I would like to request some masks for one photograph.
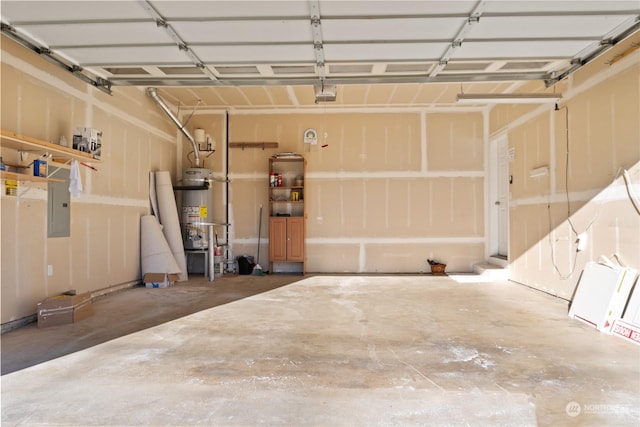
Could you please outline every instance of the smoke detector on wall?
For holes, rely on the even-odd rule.
[[[323,84],[314,86],[316,98],[315,99],[315,103],[324,102],[331,102],[336,101],[336,85],[327,85]]]

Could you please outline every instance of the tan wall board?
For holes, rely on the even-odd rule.
[[[489,134],[495,133],[506,127],[511,123],[523,116],[530,113],[539,108],[539,105],[533,104],[514,104],[510,105],[498,104],[491,108],[489,115],[489,125],[490,129]]]
[[[446,272],[471,272],[473,264],[483,261],[484,253],[484,244],[464,244],[441,243],[443,244],[366,244],[364,248],[366,262],[365,267],[367,272],[402,273],[431,272],[426,259],[436,259],[441,262],[447,264]]]
[[[482,170],[484,161],[483,132],[482,115],[478,113],[454,114],[445,114],[436,113],[427,115],[427,148],[428,170]]]
[[[231,222],[233,229],[233,234],[235,238],[244,239],[258,236],[260,206],[262,203],[263,209],[262,237],[268,237],[268,181],[266,176],[264,179],[235,179],[230,183]]]
[[[306,268],[307,272],[334,272],[338,273],[359,272],[360,252],[360,245],[351,243],[339,244],[321,243],[323,244],[310,244],[308,243],[305,248],[306,252]]]
[[[103,130],[103,161],[94,164],[98,172],[80,167],[85,192],[82,199],[71,199],[71,238],[47,239],[47,198],[46,185],[34,184],[34,189],[22,195],[19,203],[13,198],[2,195],[2,319],[2,323],[34,314],[37,301],[65,290],[91,291],[140,279],[139,250],[139,216],[147,211],[149,170],[176,170],[176,146],[170,139],[176,132],[175,127],[142,90],[134,88],[118,88],[118,96],[109,96],[49,64],[3,38],[2,58],[26,62],[20,70],[2,62],[2,128],[56,143],[63,134],[71,145],[74,126],[88,126]],[[2,155],[10,159],[17,159],[17,151],[3,148]],[[47,265],[53,266],[53,276],[47,274]],[[28,186],[23,183],[19,183],[21,192]]]
[[[46,255],[46,239],[47,227],[45,214],[47,207],[46,200],[30,199],[23,199],[18,203],[18,199],[4,197],[1,204],[2,214],[1,228],[2,254],[1,284],[2,290],[2,322],[19,319],[34,313],[37,301],[46,291],[47,270]]]
[[[140,278],[140,217],[147,213],[147,209],[136,207],[112,206],[105,206],[77,203],[73,207],[76,220],[72,223],[71,238],[71,259],[72,283],[75,289],[85,292],[135,280]]]
[[[511,174],[513,178],[513,184],[509,187],[513,198],[527,197],[549,193],[550,183],[550,174],[537,177],[530,177],[530,172],[538,167],[551,167],[550,148],[551,147],[549,113],[543,113],[534,119],[515,129],[509,134],[510,148],[515,149],[515,158],[510,164]]]
[[[290,151],[304,153],[308,161],[308,171],[420,171],[420,123],[418,114],[372,114],[350,113],[349,114],[235,115],[230,118],[230,142],[279,142],[278,150],[247,149],[243,150],[237,148],[231,150],[230,169],[236,173],[266,170],[261,162],[276,152]],[[303,132],[309,128],[314,128],[318,133],[319,141],[317,146],[305,147],[303,143]]]
[[[640,124],[637,119],[640,115],[640,103],[637,95],[640,91],[639,77],[640,66],[636,66],[602,85],[580,95],[568,103],[569,113],[569,187],[570,191],[582,191],[605,186],[612,181],[620,166],[630,168],[640,160]],[[566,115],[567,110],[563,108],[556,117],[556,126],[555,131],[556,147],[555,152],[557,165],[556,182],[556,191],[566,191],[565,168],[567,152]]]
[[[310,237],[400,237],[433,236],[477,237],[483,235],[483,180],[478,178],[445,178],[419,179],[378,179],[358,180],[354,179],[334,180],[307,180],[306,192],[307,224],[307,232]]]

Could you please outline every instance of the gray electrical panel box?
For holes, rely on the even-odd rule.
[[[71,206],[70,202],[69,183],[69,170],[60,168],[53,174],[52,178],[65,180],[62,182],[48,182],[48,237],[70,237],[70,210]]]

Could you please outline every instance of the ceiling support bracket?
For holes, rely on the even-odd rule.
[[[14,28],[2,22],[1,27],[1,33],[28,49],[37,54],[49,62],[63,69],[88,84],[98,89],[107,94],[112,95],[111,87],[113,83],[108,80],[98,77],[92,77],[84,73],[82,67],[76,64],[68,64],[57,58],[52,50],[46,47],[37,45],[33,42],[28,40],[17,33]]]
[[[486,5],[486,0],[479,0],[470,14],[454,38],[452,42],[447,48],[436,65],[434,66],[429,75],[430,78],[434,78],[444,69],[454,53],[456,49],[460,48],[464,40],[472,25],[474,25],[478,23]]]
[[[319,0],[309,0],[310,20],[312,32],[314,53],[317,73],[319,79],[321,83],[325,80],[326,76],[324,51],[323,46],[322,31],[320,15]]]
[[[545,79],[545,85],[547,88],[552,86],[575,72],[616,45],[620,42],[640,29],[640,15],[632,25],[625,29],[615,36],[606,38],[600,41],[595,49],[585,56],[573,58],[570,62],[572,66],[567,70],[560,74]]]
[[[156,24],[157,28],[162,28],[171,38],[176,44],[179,50],[185,52],[195,67],[201,69],[211,80],[216,81],[218,80],[217,76],[207,67],[204,64],[188,45],[175,31],[166,20],[151,4],[148,0],[139,0],[139,2],[143,8],[147,11]]]

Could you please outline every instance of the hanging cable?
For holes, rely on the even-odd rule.
[[[634,208],[640,216],[640,200],[634,192],[629,175],[626,169],[623,172],[623,178],[627,189],[627,193]]]

